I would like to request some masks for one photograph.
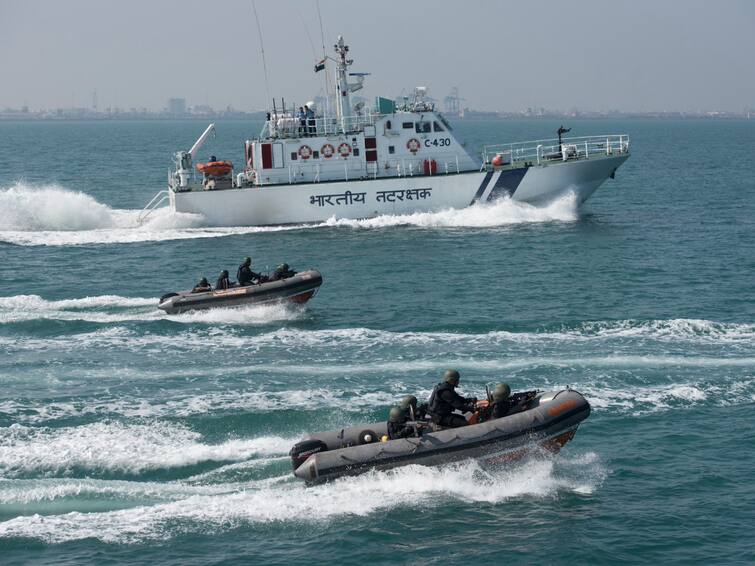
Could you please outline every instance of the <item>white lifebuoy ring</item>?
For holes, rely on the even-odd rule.
[[[328,143],[325,143],[321,148],[321,156],[326,159],[330,158],[334,155],[335,151],[335,150],[334,146]]]
[[[421,144],[419,140],[415,138],[411,138],[407,143],[406,146],[409,151],[413,154],[415,154],[420,150]]]
[[[351,146],[349,144],[344,142],[339,145],[338,150],[340,156],[345,158],[349,156],[351,154],[352,150]]]
[[[303,145],[299,148],[298,153],[301,158],[301,159],[305,160],[309,159],[312,155],[312,150],[310,146],[306,145]]]

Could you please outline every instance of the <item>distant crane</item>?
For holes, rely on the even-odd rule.
[[[465,99],[460,97],[458,87],[453,87],[449,95],[444,98],[444,103],[445,113],[449,115],[456,116],[460,118],[464,118],[464,110],[461,102],[467,99]]]

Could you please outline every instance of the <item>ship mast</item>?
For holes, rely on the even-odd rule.
[[[357,76],[357,82],[353,83],[348,83],[348,67],[353,64],[353,60],[345,58],[349,50],[348,45],[345,45],[343,37],[339,35],[336,43],[334,47],[337,55],[335,75],[336,85],[336,104],[337,116],[343,132],[348,132],[348,126],[347,121],[351,116],[352,112],[350,98],[350,94],[362,88],[363,86],[364,76],[360,75]]]

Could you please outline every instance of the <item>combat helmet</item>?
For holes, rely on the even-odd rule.
[[[388,421],[392,423],[400,423],[404,416],[404,412],[398,407],[393,407],[390,411]]]
[[[400,409],[407,410],[411,406],[415,411],[417,406],[417,398],[413,395],[408,395],[403,397],[399,405]]]
[[[447,369],[444,373],[442,378],[444,382],[450,384],[455,387],[458,386],[460,379],[460,375],[457,370]]]
[[[495,388],[492,395],[494,401],[500,401],[508,399],[511,393],[511,390],[509,385],[505,383],[498,383]]]

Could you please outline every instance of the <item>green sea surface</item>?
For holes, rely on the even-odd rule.
[[[624,133],[631,137],[632,157],[581,209],[569,198],[538,208],[507,201],[461,210],[354,221],[332,220],[321,225],[256,228],[206,228],[198,217],[158,211],[141,227],[135,219],[144,204],[165,185],[173,150],[189,147],[205,126],[198,122],[0,122],[0,564],[158,563],[162,564],[429,563],[585,564],[634,563],[755,563],[755,313],[755,121],[569,121],[573,135]],[[505,380],[516,390],[570,386],[585,394],[594,412],[560,454],[487,471],[471,461],[440,468],[409,466],[307,488],[292,476],[287,450],[308,432],[385,418],[389,408],[406,393],[427,396],[444,368],[460,369],[462,392],[480,397],[485,385]],[[285,261],[298,269],[318,267],[326,280],[319,294],[305,307],[265,306],[168,316],[155,308],[158,296],[235,267],[248,254],[261,270]],[[560,123],[535,121],[456,122],[455,131],[475,153],[485,144],[551,137]],[[218,136],[202,151],[241,163],[244,140],[258,134],[261,124],[231,121],[217,123]]]

